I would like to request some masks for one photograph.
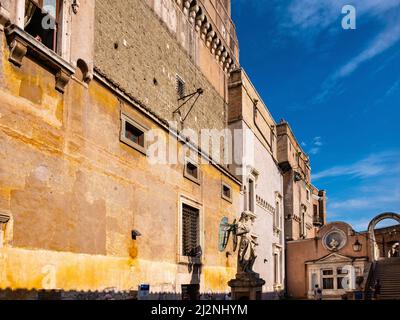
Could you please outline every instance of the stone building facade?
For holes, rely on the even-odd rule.
[[[287,242],[287,277],[288,295],[293,298],[302,299],[313,299],[315,285],[322,289],[324,299],[333,298],[339,298],[348,291],[356,288],[357,278],[363,277],[367,279],[369,270],[369,243],[366,237],[357,235],[348,223],[340,222],[332,222],[319,229],[314,239],[303,239]],[[357,252],[352,248],[357,239],[361,245],[361,250]]]
[[[85,0],[0,0],[0,204],[0,290],[11,292],[21,289],[26,297],[38,295],[43,290],[58,290],[63,297],[73,297],[73,291],[83,295],[88,291],[119,291],[121,296],[130,296],[142,284],[156,298],[159,291],[165,299],[187,294],[193,299],[206,292],[223,294],[229,290],[228,281],[234,278],[237,270],[237,258],[230,248],[221,246],[221,221],[233,222],[246,209],[256,214],[255,234],[258,238],[257,259],[254,268],[266,282],[263,291],[265,298],[276,298],[285,285],[285,237],[293,240],[312,237],[325,222],[326,213],[325,194],[311,185],[309,159],[302,151],[287,123],[276,124],[247,75],[240,67],[238,42],[231,16],[230,0],[131,0],[127,1]],[[208,140],[210,135],[197,136],[204,130],[215,130],[217,140],[232,140],[234,147]],[[226,154],[233,162],[225,162]]]
[[[311,171],[310,158],[303,150],[297,140],[289,124],[285,121],[281,121],[276,127],[277,133],[277,157],[283,176],[283,184],[285,223],[285,236],[286,240],[296,240],[314,237],[319,228],[325,224],[326,220],[326,192],[318,189],[311,184]]]
[[[195,298],[199,292],[225,293],[228,289],[227,282],[235,276],[237,260],[218,249],[219,223],[224,216],[233,222],[240,206],[241,182],[205,150],[199,148],[180,131],[191,127],[195,131],[202,128],[223,129],[227,123],[228,81],[229,73],[238,62],[238,47],[227,1],[103,1],[54,1],[54,11],[40,6],[43,2],[26,0],[8,1],[0,0],[0,145],[0,209],[2,233],[0,248],[0,288],[39,290],[59,289],[64,291],[111,290],[136,290],[140,284],[150,284],[150,291],[177,294],[184,292]],[[158,140],[176,146],[177,164],[150,164],[146,155],[151,142],[147,132],[159,132]],[[200,87],[203,91],[191,111],[189,103],[174,113],[181,105],[183,96],[196,92]],[[42,31],[36,23],[53,15],[56,28]],[[177,126],[167,123],[176,120]]]
[[[277,298],[284,289],[285,276],[284,269],[284,225],[283,202],[283,178],[277,160],[277,146],[276,123],[247,75],[243,69],[236,69],[231,74],[229,85],[229,127],[232,131],[237,130],[241,132],[241,136],[234,135],[233,147],[234,159],[241,159],[229,167],[233,174],[237,175],[243,186],[242,190],[241,207],[243,211],[250,211],[256,214],[255,233],[258,238],[257,258],[254,269],[266,283],[263,288],[263,298]]]
[[[361,292],[362,299],[371,299],[370,293],[376,279],[381,276],[382,288],[390,293],[396,293],[396,284],[398,290],[398,269],[382,271],[380,264],[386,265],[392,261],[398,265],[400,230],[399,224],[388,227],[375,229],[376,223],[386,219],[394,219],[400,222],[400,215],[393,213],[387,213],[375,217],[371,222],[368,231],[357,232],[348,224],[344,222],[331,222],[319,229],[315,238],[295,240],[287,242],[287,258],[286,263],[288,295],[292,298],[301,299],[314,299],[314,289],[317,284],[322,291],[323,299],[340,299],[344,296],[353,298],[356,291]]]

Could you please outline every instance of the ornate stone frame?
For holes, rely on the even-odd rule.
[[[121,142],[129,146],[145,155],[146,155],[147,149],[147,144],[146,133],[149,129],[145,126],[139,123],[131,118],[127,115],[125,113],[121,112],[121,121],[120,140]],[[125,133],[126,133],[125,124],[128,123],[144,133],[144,147],[131,141],[127,139]]]
[[[322,239],[322,244],[324,247],[326,249],[331,252],[334,251],[338,251],[342,249],[347,243],[348,239],[346,233],[342,230],[338,228],[335,227],[325,233]],[[334,250],[327,245],[326,242],[327,237],[333,233],[338,233],[342,236],[343,240],[343,241],[336,250]]]

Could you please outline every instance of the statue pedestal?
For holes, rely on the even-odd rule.
[[[231,288],[232,292],[232,300],[261,300],[262,288],[265,283],[265,281],[259,277],[259,274],[255,273],[237,273],[236,278],[229,281],[228,284]]]

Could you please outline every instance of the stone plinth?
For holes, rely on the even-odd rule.
[[[255,273],[238,273],[235,278],[228,282],[228,284],[231,288],[232,292],[232,300],[261,300],[262,288],[265,283],[265,281],[259,277],[259,274]]]

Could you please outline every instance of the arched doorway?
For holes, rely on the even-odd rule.
[[[400,222],[400,215],[396,213],[386,212],[388,213],[383,213],[375,217],[370,223],[368,227],[368,232],[370,244],[371,256],[373,261],[377,261],[379,259],[380,255],[379,249],[377,243],[376,244],[375,229],[376,225],[381,221],[387,219],[391,219],[396,220],[399,224]]]

